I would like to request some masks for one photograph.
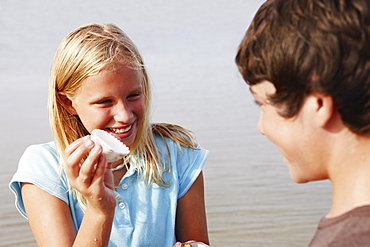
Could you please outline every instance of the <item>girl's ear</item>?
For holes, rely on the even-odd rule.
[[[68,98],[66,94],[63,92],[58,92],[57,97],[58,102],[62,105],[65,110],[72,115],[78,115],[77,112],[73,106],[72,101],[72,100]]]

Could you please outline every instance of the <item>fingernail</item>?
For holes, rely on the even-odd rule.
[[[91,152],[94,153],[99,153],[101,148],[99,145],[96,145],[92,150]]]
[[[85,140],[89,139],[90,135],[87,135],[82,138],[84,140]]]
[[[94,143],[90,140],[88,140],[85,144],[86,147],[92,147],[92,146]]]

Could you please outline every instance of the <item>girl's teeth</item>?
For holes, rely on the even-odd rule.
[[[119,133],[124,133],[130,130],[131,128],[131,126],[128,127],[123,129],[110,129],[111,131],[118,134]]]

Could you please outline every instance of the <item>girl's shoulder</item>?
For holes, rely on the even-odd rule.
[[[199,165],[203,166],[203,165],[209,154],[209,151],[203,148],[199,145],[195,143],[193,145],[190,141],[180,142],[168,136],[155,135],[154,138],[156,143],[157,149],[160,155],[161,160],[172,165],[172,169],[176,167],[180,169],[193,165]]]
[[[154,137],[158,151],[159,151],[161,159],[165,169],[170,168],[171,173],[163,173],[163,178],[170,183],[178,183],[178,198],[181,198],[189,189],[201,172],[208,157],[209,151],[203,148],[195,142],[195,139],[191,139],[194,137],[189,136],[187,132],[180,131],[170,129],[171,133],[169,135],[157,134]],[[170,176],[173,180],[169,179]]]
[[[171,143],[176,143],[180,150],[182,147],[193,148],[197,148],[198,145],[195,137],[193,133],[190,131],[178,125],[172,124],[163,123],[159,123],[157,124],[152,124],[152,130],[155,137],[156,142],[158,143],[163,142],[164,144]]]
[[[55,143],[53,142],[46,143],[29,145],[24,152],[19,161],[18,170],[22,170],[27,171],[25,170],[39,171],[45,173],[54,173],[59,174],[60,168],[59,159]]]
[[[31,159],[29,158],[40,160],[38,161],[43,160],[51,162],[55,161],[58,162],[59,160],[57,151],[56,146],[54,142],[47,142],[49,143],[35,144],[28,146],[21,157],[21,162],[25,159]]]
[[[26,154],[30,153],[39,154],[50,154],[54,156],[57,156],[56,146],[54,141],[50,141],[50,142],[38,144],[33,144],[27,147],[25,151]]]
[[[31,145],[25,150],[19,161],[17,170],[10,182],[9,186],[16,196],[16,206],[20,213],[25,217],[27,217],[23,203],[21,188],[21,183],[31,183],[68,203],[68,196],[67,192],[69,188],[67,179],[64,173],[61,173],[58,156],[54,142],[50,142],[48,143]]]

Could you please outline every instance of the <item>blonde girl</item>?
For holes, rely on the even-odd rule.
[[[177,125],[150,123],[150,85],[143,61],[136,47],[126,34],[114,25],[89,24],[81,27],[70,33],[59,46],[55,56],[50,78],[49,101],[49,113],[54,142],[29,146],[21,158],[18,169],[9,185],[16,196],[16,205],[21,214],[28,219],[38,246],[171,246],[190,241],[196,241],[187,245],[197,246],[201,242],[209,245],[204,200],[204,190],[202,168],[209,153],[199,146],[190,132]],[[130,154],[122,160],[107,163],[101,146],[93,142],[89,136],[93,129],[101,129],[113,135],[130,148]]]

